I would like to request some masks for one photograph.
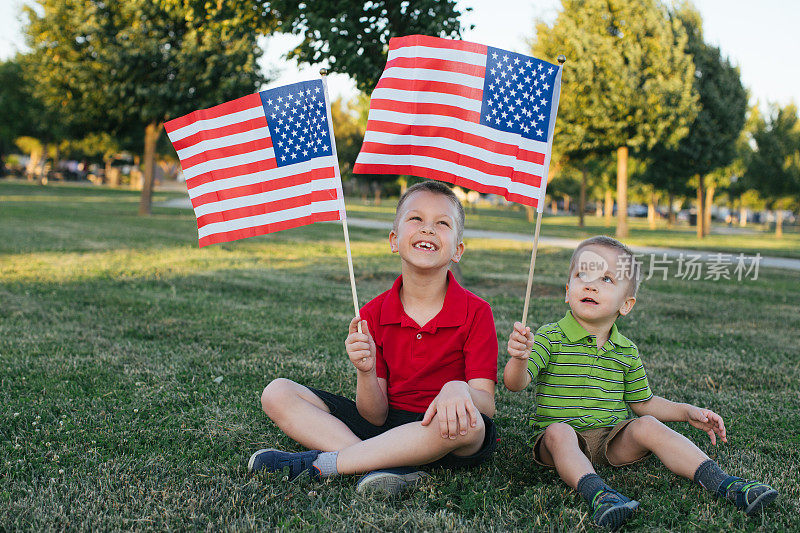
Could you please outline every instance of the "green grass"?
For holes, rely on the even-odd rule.
[[[625,239],[626,245],[655,246],[716,251],[735,254],[760,252],[762,256],[800,258],[800,233],[793,227],[785,227],[783,238],[776,238],[773,231],[759,225],[748,225],[741,234],[711,234],[702,240],[696,239],[696,228],[683,224],[668,229],[664,220],[657,221],[656,230],[650,229],[646,218],[628,217],[630,238]],[[492,230],[533,235],[534,224],[527,221],[524,209],[518,204],[505,208],[480,207],[468,213],[466,227],[471,229]],[[584,228],[578,227],[578,216],[556,216],[545,214],[542,219],[541,236],[582,239],[601,234],[615,235],[615,225],[606,226],[603,217],[586,216]],[[391,221],[394,216],[396,199],[384,200],[380,206],[359,200],[347,199],[348,216]],[[722,231],[731,231],[724,225],[714,223]]]
[[[239,242],[198,249],[192,212],[156,208],[152,217],[136,217],[138,195],[129,192],[58,186],[41,187],[0,182],[0,530],[82,529],[389,530],[580,530],[588,527],[587,506],[550,471],[532,465],[526,446],[531,393],[497,392],[497,420],[502,440],[494,459],[477,469],[459,473],[437,471],[419,490],[402,500],[363,499],[354,492],[354,476],[321,483],[285,484],[279,475],[247,476],[245,461],[252,451],[267,446],[300,450],[261,413],[257,396],[269,380],[282,376],[347,395],[354,394],[354,373],[342,348],[352,307],[340,225],[318,224]],[[643,285],[635,311],[621,323],[621,330],[638,343],[656,394],[714,408],[726,418],[731,444],[714,448],[700,432],[680,423],[675,425],[734,474],[766,480],[782,492],[767,517],[750,520],[686,480],[676,478],[653,458],[623,470],[600,469],[600,475],[643,504],[630,525],[645,530],[798,530],[800,526],[800,440],[800,354],[796,346],[800,319],[800,272],[763,269],[755,282],[651,280]],[[462,267],[467,287],[493,304],[501,346],[521,311],[530,249],[522,243],[471,239]],[[397,258],[388,254],[384,232],[350,229],[361,304],[388,288],[398,271]],[[553,322],[565,313],[562,290],[569,251],[544,248],[539,253],[530,322]]]

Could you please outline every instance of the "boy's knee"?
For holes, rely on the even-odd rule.
[[[563,423],[553,423],[546,427],[543,439],[548,449],[552,449],[560,447],[572,441],[577,441],[575,430],[567,424]]]
[[[290,395],[295,384],[290,380],[283,378],[277,378],[270,382],[263,391],[261,397],[262,408],[266,414],[270,415],[274,413]]]
[[[482,442],[485,437],[485,423],[482,416],[478,415],[475,426],[469,424],[464,435],[458,433],[454,439],[440,437],[446,448],[456,449]],[[439,433],[439,415],[437,414],[431,422],[429,427],[435,428]]]
[[[641,442],[657,436],[665,430],[672,431],[656,418],[650,415],[646,415],[636,419],[635,421],[630,423],[630,428],[626,428],[626,431],[630,430],[637,441]]]

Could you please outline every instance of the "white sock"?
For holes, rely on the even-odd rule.
[[[338,474],[336,464],[339,451],[333,452],[321,452],[312,464],[319,472],[321,477],[329,477]]]

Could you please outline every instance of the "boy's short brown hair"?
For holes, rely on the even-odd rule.
[[[620,278],[630,281],[629,288],[629,296],[636,297],[641,280],[641,267],[634,254],[631,249],[619,241],[609,236],[599,235],[582,241],[576,248],[571,257],[568,277],[571,277],[579,252],[584,248],[591,245],[601,246],[612,249],[627,258],[625,262],[619,265],[623,271],[620,275]]]
[[[448,185],[438,181],[427,180],[416,184],[410,187],[403,193],[398,202],[396,210],[396,215],[393,224],[393,229],[396,233],[398,227],[399,217],[401,213],[401,208],[410,195],[419,191],[425,191],[442,195],[448,198],[456,208],[457,216],[455,221],[457,233],[457,242],[461,242],[465,223],[465,213],[461,203]]]

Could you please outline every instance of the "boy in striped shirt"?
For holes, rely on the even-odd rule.
[[[620,466],[634,463],[653,453],[674,473],[695,481],[718,496],[726,498],[749,515],[755,514],[777,497],[778,492],[762,482],[747,482],[726,473],[690,440],[666,426],[663,422],[684,421],[706,432],[714,445],[718,439],[727,442],[723,418],[710,410],[683,403],[675,403],[652,394],[636,345],[619,333],[615,321],[633,310],[640,278],[640,267],[630,249],[615,239],[600,235],[579,243],[571,259],[565,299],[571,310],[558,322],[542,326],[535,334],[517,321],[508,341],[509,360],[504,369],[504,384],[509,390],[520,391],[535,379],[536,387],[536,406],[532,422],[537,433],[532,446],[536,463],[555,467],[560,477],[583,496],[592,507],[592,519],[596,524],[617,529],[639,505],[611,488],[594,472],[593,463]],[[638,417],[628,419],[628,406]]]

